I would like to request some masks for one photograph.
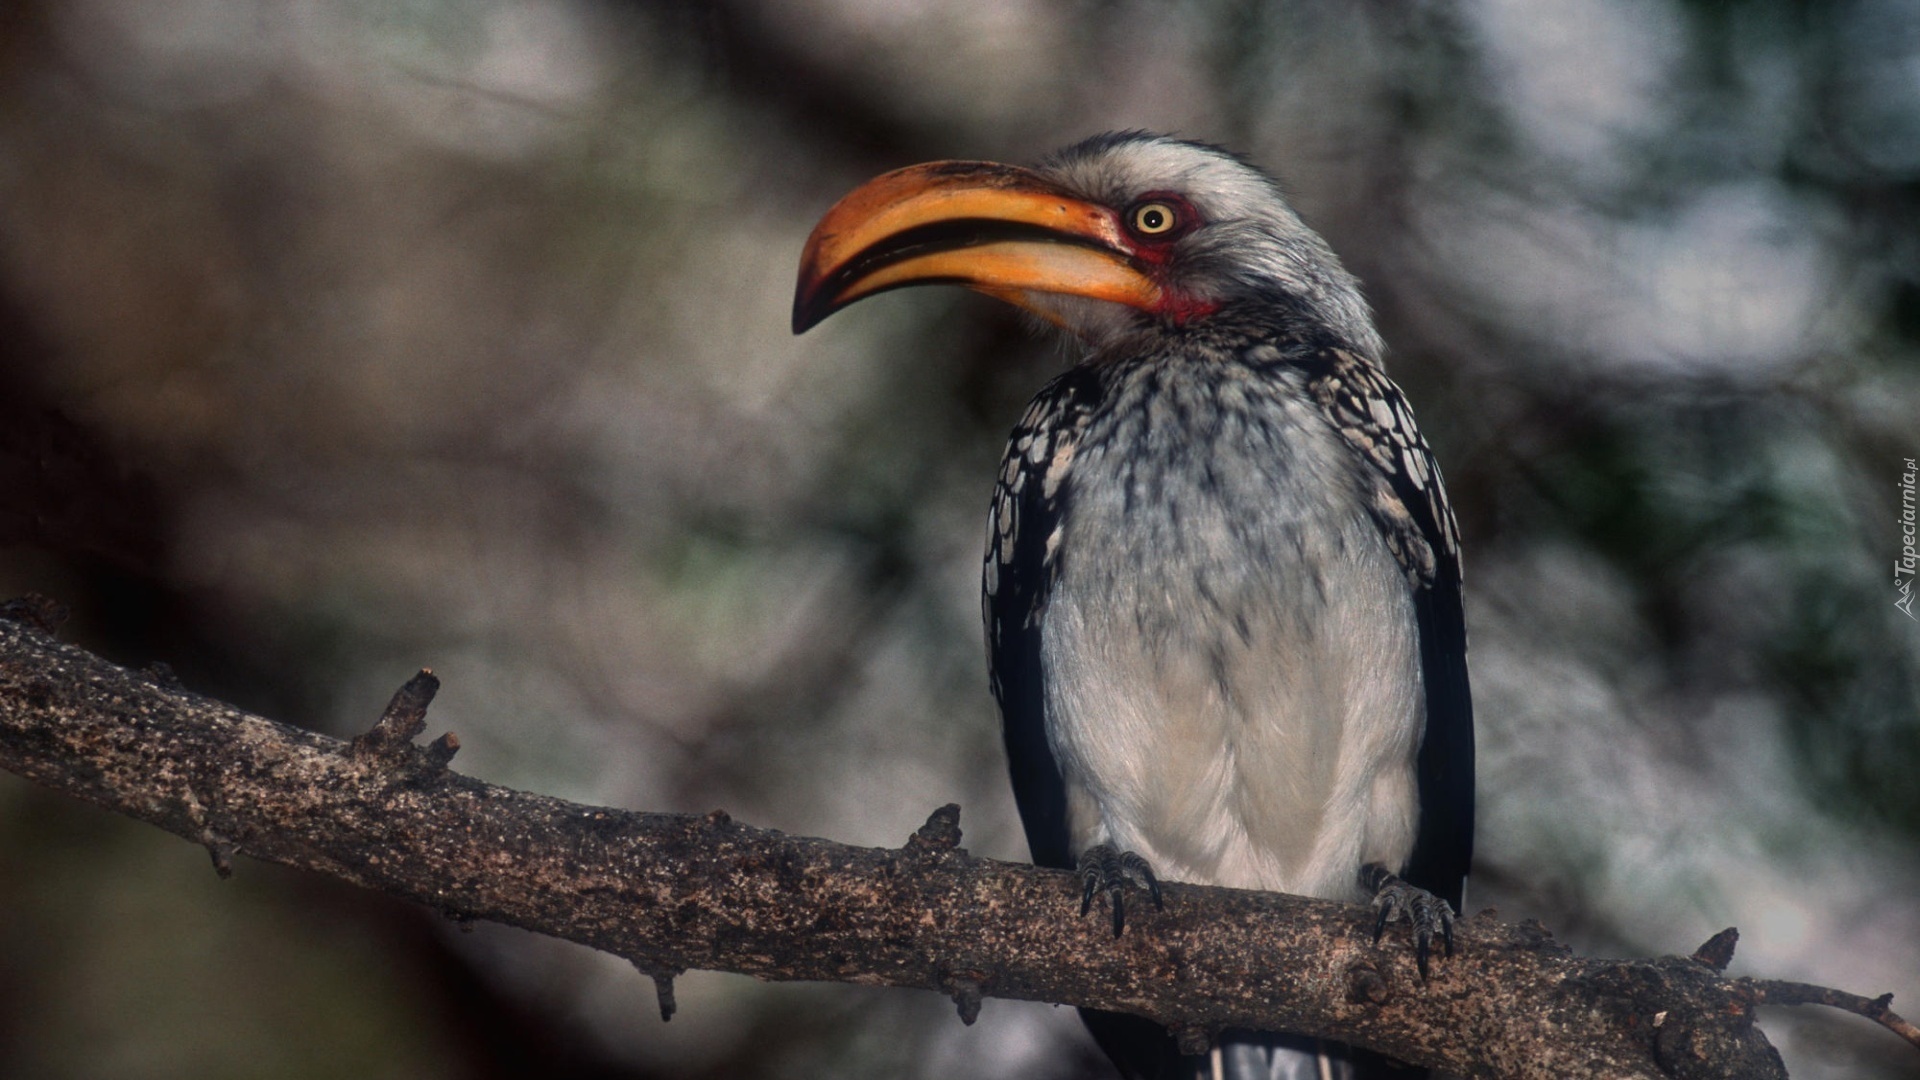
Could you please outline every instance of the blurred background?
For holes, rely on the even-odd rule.
[[[1683,955],[1729,924],[1743,931],[1734,972],[1808,980],[1920,1006],[1920,624],[1895,607],[1902,474],[1920,442],[1920,14],[1909,0],[1244,2],[408,0],[10,0],[0,11],[0,595],[39,590],[74,606],[64,636],[128,665],[166,662],[191,689],[341,736],[365,728],[408,674],[429,665],[446,681],[429,721],[462,737],[462,772],[592,804],[702,813],[861,844],[898,846],[937,804],[958,800],[973,853],[1024,860],[985,679],[976,593],[984,509],[1004,434],[1062,355],[985,299],[922,289],[865,302],[798,340],[787,333],[791,283],[804,234],[838,194],[883,169],[942,156],[1024,161],[1099,129],[1144,126],[1233,145],[1273,169],[1366,286],[1463,519],[1481,756],[1479,849],[1469,906],[1540,920],[1584,952]],[[607,956],[493,926],[459,930],[428,912],[246,859],[221,883],[200,848],[0,775],[0,1073],[8,1077],[1101,1077],[1072,1011],[991,1000],[971,1028],[937,995],[687,974],[668,1025],[645,978]],[[1914,1051],[1861,1019],[1801,1010],[1764,1018],[1797,1078],[1920,1076]]]

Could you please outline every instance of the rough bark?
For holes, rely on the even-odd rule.
[[[179,688],[163,673],[128,671],[54,639],[18,604],[14,620],[0,618],[0,767],[204,845],[223,874],[236,853],[321,872],[468,919],[491,919],[622,955],[659,982],[663,1015],[672,1013],[671,976],[695,967],[783,980],[824,980],[932,989],[952,996],[969,1023],[989,996],[1131,1011],[1167,1023],[1195,1046],[1220,1027],[1283,1029],[1330,1037],[1464,1075],[1518,1078],[1785,1077],[1783,1064],[1752,1021],[1766,984],[1722,977],[1730,936],[1687,958],[1612,960],[1575,957],[1536,924],[1507,925],[1486,912],[1459,922],[1456,952],[1422,982],[1403,934],[1375,943],[1368,908],[1274,894],[1168,884],[1164,912],[1136,902],[1120,938],[1099,912],[1081,918],[1078,880],[1066,873],[972,857],[959,846],[958,808],[942,807],[899,849],[861,848],[739,824],[720,811],[695,817],[586,806],[487,784],[449,770],[457,739],[414,745],[437,682],[425,671],[408,682],[370,732],[348,743],[273,722]]]

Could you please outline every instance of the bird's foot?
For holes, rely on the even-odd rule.
[[[1381,863],[1369,863],[1360,870],[1360,885],[1373,893],[1373,905],[1378,914],[1373,937],[1377,945],[1389,923],[1405,921],[1412,929],[1417,967],[1423,979],[1429,975],[1429,958],[1434,937],[1439,936],[1448,957],[1453,956],[1454,946],[1453,928],[1455,914],[1448,902],[1424,889],[1409,884],[1392,873]]]
[[[1147,860],[1133,851],[1122,851],[1109,844],[1099,844],[1085,850],[1078,860],[1077,871],[1083,882],[1081,917],[1089,913],[1096,892],[1106,892],[1110,898],[1114,936],[1118,937],[1123,930],[1125,914],[1123,894],[1128,886],[1146,889],[1156,909],[1164,910],[1159,884]]]

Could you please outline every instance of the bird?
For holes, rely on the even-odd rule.
[[[803,249],[792,314],[795,334],[875,293],[921,284],[956,283],[1017,306],[1078,345],[1080,358],[1040,390],[1012,430],[990,500],[981,588],[991,690],[999,706],[1014,794],[1034,862],[1079,872],[1083,919],[1097,895],[1108,899],[1115,935],[1123,932],[1126,898],[1159,904],[1162,879],[1374,903],[1376,943],[1387,924],[1409,923],[1423,979],[1435,944],[1450,952],[1472,851],[1473,737],[1458,528],[1435,459],[1384,365],[1385,347],[1358,281],[1291,207],[1279,182],[1245,158],[1216,145],[1137,130],[1092,136],[1029,166],[945,160],[897,169],[855,188],[822,216]],[[1298,1035],[1229,1031],[1204,1055],[1183,1056],[1170,1033],[1141,1017],[1082,1010],[1093,1036],[1125,1077],[1406,1077],[1375,1055]]]

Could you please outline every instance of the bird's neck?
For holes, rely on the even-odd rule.
[[[1381,368],[1381,343],[1371,332],[1362,341],[1341,333],[1303,305],[1272,301],[1268,303],[1227,305],[1207,317],[1184,321],[1142,320],[1103,341],[1091,341],[1080,366],[1103,370],[1153,357],[1177,358],[1203,364],[1210,360],[1242,359],[1257,346],[1280,362],[1296,360],[1306,362],[1334,348]]]

